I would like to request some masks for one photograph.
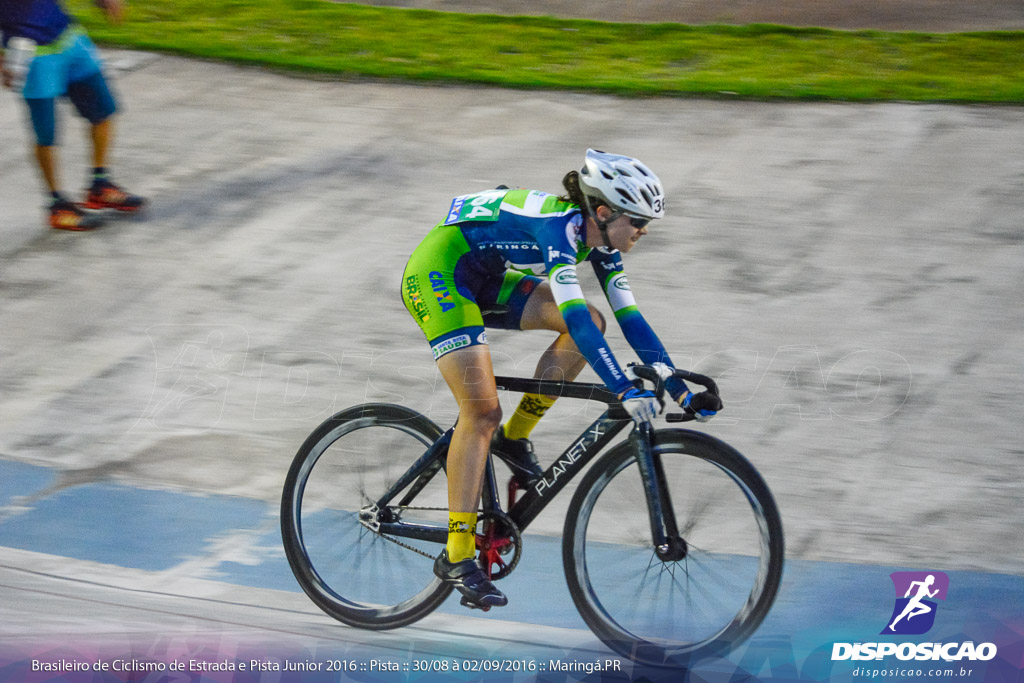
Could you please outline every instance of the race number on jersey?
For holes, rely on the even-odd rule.
[[[507,190],[492,190],[484,192],[460,196],[453,199],[444,224],[449,225],[462,222],[473,221],[494,221],[498,220],[503,199],[508,192]]]

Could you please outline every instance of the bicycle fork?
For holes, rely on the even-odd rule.
[[[652,444],[652,426],[647,422],[635,426],[628,438],[634,449],[644,489],[655,552],[658,558],[664,562],[679,561],[686,557],[688,550],[688,545],[679,532],[670,493],[667,486],[663,465],[660,454],[655,453]]]

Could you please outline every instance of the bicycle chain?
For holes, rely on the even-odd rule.
[[[359,518],[360,524],[378,536],[399,546],[433,560],[435,556],[387,535],[375,529],[365,519]],[[503,512],[478,510],[478,515],[498,517],[513,530],[517,546],[521,546],[519,530]],[[399,518],[406,510],[429,511],[448,511],[449,508],[408,506],[392,507],[390,509],[399,511]],[[518,563],[518,555],[516,561],[510,566],[509,571]]]
[[[372,525],[360,517],[360,524],[378,536],[399,546],[433,560],[435,556],[389,536],[372,527]],[[447,508],[427,507],[401,506],[396,508],[390,508],[399,511],[399,518],[404,511],[413,510],[447,511]],[[379,514],[379,507],[376,512]]]

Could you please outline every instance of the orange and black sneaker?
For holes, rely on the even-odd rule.
[[[92,185],[82,206],[87,209],[95,210],[104,209],[113,209],[124,212],[137,212],[145,205],[145,199],[139,196],[133,195],[108,180],[97,180]]]
[[[86,213],[73,203],[62,199],[54,202],[50,209],[50,226],[55,229],[79,231],[86,231],[100,227],[103,223],[102,218],[98,215]]]

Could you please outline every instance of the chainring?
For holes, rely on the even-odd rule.
[[[476,540],[479,561],[485,572],[492,581],[506,577],[515,569],[521,557],[522,551],[522,537],[516,525],[505,513],[494,510],[478,512],[478,522],[482,527],[482,531],[477,533]],[[511,551],[511,559],[507,558]]]

